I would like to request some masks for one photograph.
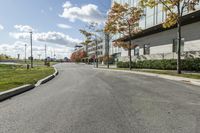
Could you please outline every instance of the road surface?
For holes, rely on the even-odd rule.
[[[60,64],[56,66],[60,72],[58,76],[51,81],[30,91],[7,100],[0,103],[0,133],[200,133],[200,87],[189,85],[182,83],[158,78],[119,72],[111,72],[100,70],[96,70],[92,69],[92,66],[72,64]]]

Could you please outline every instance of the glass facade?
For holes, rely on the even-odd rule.
[[[128,4],[132,6],[136,6],[137,0],[112,0],[112,4],[115,2],[122,4],[128,3]]]
[[[162,10],[162,5],[158,5],[157,7],[151,8],[147,7],[149,8],[144,9],[144,14],[146,15],[142,17],[139,23],[140,27],[140,28],[145,29],[159,24],[163,22],[165,18],[165,14]],[[140,0],[112,0],[112,5],[115,2],[122,4],[128,3],[129,5],[133,6],[137,6],[139,1]]]
[[[139,23],[140,27],[140,28],[145,29],[149,28],[162,23],[165,19],[166,18],[166,14],[162,9],[162,5],[159,5],[153,8],[151,8],[147,7],[144,11],[145,16],[142,17]],[[128,3],[129,5],[133,6],[137,6],[139,1],[140,0],[112,0],[112,5],[115,2],[122,4]],[[199,10],[200,8],[200,4],[196,6],[196,9]],[[186,10],[184,14],[188,14],[188,10],[187,12]]]

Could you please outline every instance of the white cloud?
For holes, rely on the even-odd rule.
[[[90,4],[79,7],[75,6],[71,6],[73,5],[68,1],[66,1],[66,2],[63,6],[64,10],[62,14],[58,16],[71,20],[70,21],[80,20],[84,22],[90,23],[91,22],[101,23],[105,21],[105,19],[103,15],[98,8],[99,7],[93,4]]]
[[[29,39],[30,37],[30,33],[20,32],[10,32],[9,35],[14,38],[17,39]]]
[[[29,32],[34,31],[36,30],[31,27],[32,26],[25,25],[15,25],[14,28],[21,32]]]
[[[66,1],[63,5],[63,8],[68,8],[72,7],[72,5],[70,1]]]
[[[14,38],[20,40],[12,44],[0,44],[0,54],[2,53],[16,57],[19,53],[21,54],[21,58],[24,58],[24,47],[25,43],[28,45],[27,50],[27,54],[31,54],[30,53],[30,45],[29,47],[30,41],[30,33],[27,32],[31,30],[35,31],[33,34],[33,53],[35,58],[39,56],[37,55],[42,53],[41,58],[44,58],[44,44],[47,44],[48,49],[47,53],[49,57],[50,56],[52,51],[55,51],[57,56],[55,57],[59,58],[70,57],[70,55],[76,44],[82,42],[78,39],[77,39],[70,37],[70,36],[60,32],[51,31],[47,32],[38,32],[30,26],[29,26],[18,25],[14,26],[17,31],[13,32],[10,32],[9,35]],[[27,55],[28,58],[29,55]]]
[[[9,55],[13,57],[17,57],[17,54],[20,54],[20,58],[23,59],[24,59],[25,53],[25,44],[27,44],[27,57],[31,56],[30,55],[30,47],[29,42],[17,41],[16,42],[9,44],[0,44],[0,54],[4,54]],[[55,50],[56,58],[60,59],[66,57],[70,57],[70,56],[72,52],[73,48],[64,46],[64,45],[51,44],[47,44],[47,56],[51,57],[51,53],[54,53]],[[35,58],[39,58],[38,54],[39,55],[41,55],[41,59],[45,57],[45,45],[41,43],[33,43],[33,57]]]
[[[59,32],[45,32],[41,33],[37,33],[33,35],[34,40],[42,42],[47,42],[51,43],[64,45],[70,47],[74,47],[78,42],[79,44],[80,40],[72,38],[69,36]]]
[[[21,53],[25,50],[24,49],[25,42],[22,42],[18,41],[12,44],[0,44],[0,54],[2,54],[2,53],[7,55],[16,56],[16,55]]]
[[[57,27],[64,29],[68,29],[73,28],[69,25],[63,24],[57,24]]]
[[[34,33],[33,36],[33,40],[41,42],[45,42],[57,44],[64,45],[68,47],[73,47],[78,43],[80,43],[80,40],[79,39],[75,39],[69,36],[64,34],[65,33],[55,32],[44,32],[42,33]],[[28,39],[30,38],[30,34],[29,33],[19,32],[12,32],[8,34],[10,35],[10,36],[16,39]]]
[[[0,31],[4,29],[4,28],[1,24],[0,27]]]

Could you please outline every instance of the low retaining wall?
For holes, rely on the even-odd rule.
[[[32,85],[28,84],[28,85],[21,86],[10,90],[6,91],[0,93],[0,102],[4,100],[8,99],[12,97],[20,94],[30,90],[34,88],[35,86],[36,85]]]

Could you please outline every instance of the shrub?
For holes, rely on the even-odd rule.
[[[177,66],[177,60],[173,59],[168,59],[170,60],[146,60],[142,61],[132,62],[132,68],[149,69],[153,69],[170,70],[176,70]],[[181,63],[181,68],[182,70],[193,71],[200,71],[200,58],[195,58],[197,59],[183,59]],[[117,65],[118,68],[129,68],[129,62],[118,62]]]
[[[129,68],[129,62],[124,62],[120,61],[118,62],[117,63],[117,67],[120,68]],[[134,62],[131,63],[132,68],[136,67],[136,63]]]
[[[117,67],[120,68],[129,68],[129,62],[124,62],[120,61],[118,62],[117,63]],[[132,64],[132,66],[133,66],[133,65]]]
[[[109,64],[113,64],[115,60],[114,60],[113,56],[109,56],[109,59],[106,55],[105,57],[104,55],[103,60],[106,64],[109,60]]]

